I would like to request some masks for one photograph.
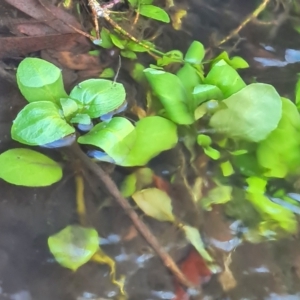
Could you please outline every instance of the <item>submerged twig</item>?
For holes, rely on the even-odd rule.
[[[270,1],[271,0],[264,0],[255,10],[252,14],[248,15],[240,25],[235,29],[227,36],[216,45],[219,46],[225,43],[232,38],[238,34],[249,22],[258,17],[258,16],[265,8]]]
[[[105,186],[107,190],[115,199],[119,204],[125,211],[136,227],[146,240],[152,247],[156,252],[162,260],[164,264],[176,277],[181,284],[187,287],[195,287],[185,276],[171,257],[160,245],[158,241],[148,228],[140,219],[138,215],[134,210],[129,203],[121,194],[118,188],[109,175],[106,174],[100,166],[95,163],[84,154],[76,143],[70,147],[70,150],[74,156],[78,159],[95,175],[99,178]]]

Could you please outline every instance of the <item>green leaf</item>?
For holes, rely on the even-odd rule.
[[[37,58],[25,58],[19,65],[17,69],[17,74],[16,74],[18,86],[22,94],[28,102],[43,101],[50,101],[58,103],[60,98],[66,98],[67,95],[64,89],[61,70],[52,64],[44,60]]]
[[[298,111],[300,111],[300,76],[298,73],[298,80],[296,85],[295,94],[295,103],[297,107]]]
[[[106,123],[97,124],[90,132],[83,136],[79,137],[78,142],[82,144],[88,144],[96,146],[102,149],[114,160],[116,164],[124,166],[141,166],[146,164],[149,160],[157,155],[161,152],[170,149],[176,145],[178,137],[177,136],[177,129],[175,124],[168,120],[157,116],[153,116],[144,118],[137,122],[136,129],[126,118],[116,117]]]
[[[185,225],[181,228],[183,228],[185,235],[187,239],[195,248],[205,261],[209,262],[213,262],[213,260],[209,253],[205,250],[205,247],[202,240],[198,229],[188,225]]]
[[[282,104],[282,116],[277,128],[263,141],[258,145],[257,152],[257,160],[261,167],[265,168],[264,175],[270,177],[285,178],[290,173],[294,174],[295,173],[299,174],[300,170],[300,117],[296,107],[289,99],[281,98]]]
[[[210,126],[232,138],[256,142],[264,140],[278,125],[282,112],[282,104],[281,99],[277,92],[273,86],[261,83],[253,83],[221,102],[227,107],[216,112],[212,117],[210,121]]]
[[[122,50],[120,53],[122,57],[123,57],[134,60],[134,59],[138,59],[137,58],[136,52],[135,54],[133,51],[127,50]]]
[[[223,93],[224,94],[224,98],[226,98],[239,91],[245,87],[246,85],[234,68],[233,68],[224,61],[225,60],[221,60],[218,62],[212,67],[204,81],[204,83],[217,86]]]
[[[68,118],[74,114],[78,111],[78,107],[77,102],[69,98],[62,98],[58,101],[60,101],[61,109],[62,107],[63,114],[65,118]]]
[[[78,142],[82,144],[88,144],[96,146],[104,150],[109,156],[115,160],[117,164],[121,164],[130,151],[134,144],[136,139],[136,133],[135,128],[130,121],[124,118],[120,117],[114,117],[108,122],[104,122],[100,123],[93,127],[91,131],[84,135],[78,138]]]
[[[165,55],[157,60],[157,66],[163,67],[173,63],[177,63],[180,62],[180,64],[183,60],[183,53],[178,50],[173,50],[166,53],[165,54]]]
[[[85,114],[76,114],[70,121],[71,123],[76,124],[80,124],[87,125],[91,124],[91,117],[90,119],[89,115]]]
[[[218,87],[214,85],[204,84],[197,84],[199,85],[195,85],[193,90],[192,93],[195,105],[195,107],[196,107],[204,102],[208,100],[222,100],[224,97],[222,92]]]
[[[149,188],[134,193],[132,196],[133,199],[141,210],[147,215],[160,221],[167,221],[174,222],[175,220],[172,210],[171,198],[169,197],[167,193],[163,191],[156,188]]]
[[[197,143],[201,146],[206,147],[211,145],[212,141],[210,137],[206,135],[201,134],[197,136]]]
[[[249,66],[247,62],[242,58],[237,56],[230,59],[227,52],[225,51],[224,51],[213,60],[213,64],[214,64],[219,61],[222,60],[226,61],[226,63],[235,69],[241,69],[248,68]]]
[[[148,68],[143,71],[153,91],[157,96],[164,107],[166,112],[167,117],[177,124],[191,124],[194,122],[194,118],[190,106],[188,102],[188,97],[186,92],[180,80],[176,75],[159,70]]]
[[[214,160],[216,160],[220,159],[221,154],[220,153],[219,151],[209,146],[207,147],[203,147],[204,153],[209,157]]]
[[[170,21],[170,19],[168,15],[164,10],[157,6],[144,4],[145,5],[140,5],[140,7],[138,9],[139,14],[146,17],[157,20],[162,22],[169,23]]]
[[[202,61],[205,55],[205,50],[203,44],[197,41],[193,41],[188,49],[184,58],[185,62],[187,62],[193,64],[200,64]]]
[[[177,126],[172,122],[164,118],[157,116],[150,116],[144,118],[140,120],[136,123],[136,139],[134,144],[130,152],[126,158],[122,165],[125,166],[141,166],[146,164],[151,159],[156,156],[163,151],[168,150],[172,148],[176,145],[178,140],[177,131]]]
[[[131,174],[127,176],[126,177],[122,183],[120,189],[121,192],[124,197],[128,197],[130,196],[137,191],[138,191],[150,185],[153,181],[153,171],[149,168],[139,168],[138,170]]]
[[[57,105],[52,102],[43,101],[29,103],[21,110],[14,121],[11,131],[11,135],[13,139],[21,143],[29,145],[44,145],[61,139],[75,132],[75,129],[65,121]]]
[[[264,195],[266,187],[267,181],[261,178],[255,177],[250,177],[246,180],[249,186],[247,190],[246,197],[252,204],[256,210],[260,213],[264,220],[269,221],[274,227],[275,225],[275,230],[279,228],[291,233],[295,233],[297,229],[297,222],[294,214],[289,210],[277,204],[272,202]],[[272,227],[270,230],[274,230]]]
[[[231,186],[221,185],[217,183],[219,185],[209,190],[208,194],[202,199],[201,200],[201,204],[203,208],[207,210],[211,210],[213,205],[226,203],[232,199],[232,192],[233,188]]]
[[[114,78],[115,74],[115,71],[111,68],[105,68],[99,76],[101,78]]]
[[[125,49],[125,45],[127,42],[127,41],[122,39],[118,36],[116,35],[111,33],[110,36],[111,40],[114,45],[120,49]]]
[[[179,69],[179,70],[176,75],[180,80],[186,91],[187,92],[188,102],[191,103],[192,110],[196,108],[197,104],[194,100],[193,95],[192,93],[195,87],[199,85],[202,81],[202,79],[199,73],[199,71],[190,64],[189,63],[185,63],[183,67]]]
[[[74,271],[76,271],[79,267],[83,265],[90,260],[93,255],[95,254],[99,247],[99,238],[98,234],[96,230],[92,228],[85,228],[78,225],[69,225],[62,230],[56,234],[49,237],[48,240],[48,245],[51,252],[59,264]]]
[[[73,88],[70,94],[70,98],[71,98],[78,102],[82,107],[81,113],[87,114],[92,118],[96,118],[100,116],[111,112],[119,107],[124,103],[126,96],[125,90],[123,84],[104,79],[90,79],[82,82]]]
[[[62,169],[60,165],[51,159],[44,155],[38,152],[28,149],[18,148],[14,148],[16,149],[11,149],[5,152],[0,155],[0,178],[12,184],[17,185],[32,187],[37,187],[48,186],[58,181],[62,178]]]
[[[130,71],[130,74],[133,79],[139,83],[143,82],[145,80],[145,76],[144,72],[143,72],[145,68],[142,64],[138,63],[135,63],[133,67]]]
[[[146,52],[149,50],[143,46],[142,45],[137,43],[133,41],[128,41],[126,45],[126,49],[129,50],[133,51],[134,52]],[[150,47],[154,47],[155,46],[151,43],[147,41],[144,41],[142,42]]]
[[[100,46],[103,48],[108,49],[112,48],[113,46],[113,44],[110,33],[106,28],[102,27],[100,34],[101,38],[99,45]]]
[[[230,161],[226,161],[222,163],[221,162],[220,166],[223,176],[226,177],[230,176],[234,174],[234,170],[232,164],[231,165]]]

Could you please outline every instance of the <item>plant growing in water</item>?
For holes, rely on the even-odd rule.
[[[272,186],[272,178],[283,178],[291,174],[298,174],[300,170],[300,141],[298,137],[300,130],[300,118],[297,108],[290,100],[281,97],[272,86],[261,83],[246,84],[235,69],[248,67],[243,59],[237,57],[230,59],[225,52],[211,61],[209,71],[205,73],[203,60],[205,52],[202,44],[195,40],[184,55],[178,51],[172,51],[161,57],[156,64],[135,74],[137,80],[147,80],[152,94],[144,117],[134,123],[123,117],[113,117],[126,108],[126,93],[122,84],[103,79],[92,79],[84,81],[73,88],[69,95],[65,92],[62,81],[61,71],[50,63],[34,58],[28,58],[22,61],[17,70],[17,80],[21,92],[29,103],[22,109],[14,121],[11,131],[12,138],[20,143],[32,146],[57,147],[66,146],[77,143],[95,147],[87,153],[94,158],[123,166],[145,166],[150,160],[161,152],[175,147],[179,137],[192,154],[196,147],[203,149],[206,155],[216,162],[223,176],[214,176],[215,186],[204,199],[195,199],[195,204],[208,210],[212,204],[229,202],[234,192],[229,179],[236,171],[244,175],[244,183],[248,188],[243,192],[243,196],[261,216],[261,221],[254,230],[261,235],[272,238],[280,231],[294,233],[297,225],[294,213],[289,209],[271,201],[265,194],[266,190]],[[141,168],[127,177],[122,185],[123,196],[131,197],[146,214],[159,220],[173,222],[183,230],[187,238],[208,262],[213,261],[204,249],[198,229],[183,223],[174,216],[170,196],[165,192],[149,186],[154,183],[151,169]],[[0,155],[0,177],[13,184],[29,186],[43,186],[50,185],[62,178],[62,168],[58,163],[38,152],[28,149],[17,148],[6,151]],[[64,266],[75,270],[91,258],[110,264],[114,273],[114,262],[101,253],[95,241],[98,237],[94,230],[85,230],[81,227],[72,226],[49,238],[49,246],[56,259]],[[92,249],[79,258],[72,256],[71,249],[66,261],[57,256],[61,249],[66,247],[64,240],[71,244],[75,242],[70,238],[78,233],[83,237],[82,244],[87,249]],[[165,71],[164,67],[177,62],[182,63],[176,74]],[[297,88],[297,104],[300,97]]]

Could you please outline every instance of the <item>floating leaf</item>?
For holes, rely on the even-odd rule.
[[[213,262],[213,260],[209,253],[205,250],[205,247],[202,240],[198,229],[188,225],[183,225],[183,227],[182,227],[185,233],[185,235],[187,239],[195,248],[205,261],[209,262]]]
[[[138,10],[138,11],[140,15],[153,19],[163,22],[168,23],[170,22],[170,19],[168,15],[162,8],[153,5],[149,5],[145,4],[140,6]]]
[[[25,58],[19,65],[17,69],[17,74],[16,74],[18,86],[22,94],[28,102],[43,101],[50,101],[58,103],[60,98],[66,98],[67,95],[64,89],[61,70],[52,64],[44,60],[37,58]]]
[[[59,264],[74,271],[75,271],[81,266],[90,260],[92,256],[96,253],[99,247],[99,238],[98,234],[96,230],[92,228],[85,228],[78,225],[69,225],[62,230],[56,234],[49,237],[48,240],[48,245],[51,252]]]
[[[44,155],[38,152],[28,149],[18,148],[14,148],[16,149],[11,149],[5,152],[0,155],[0,178],[12,184],[24,186],[35,187],[48,186],[58,181],[62,178],[62,169],[60,165],[51,159]]]
[[[75,129],[66,122],[60,112],[59,107],[55,103],[46,101],[31,102],[21,110],[14,121],[11,131],[12,138],[21,143],[29,145],[44,145],[61,139],[75,132]]]
[[[177,124],[191,124],[195,121],[192,113],[192,109],[188,102],[188,97],[183,85],[180,80],[176,75],[159,70],[148,68],[143,71],[152,89],[157,96],[164,107],[166,112],[167,117]]]
[[[185,61],[192,64],[200,64],[202,61],[205,55],[205,50],[203,44],[198,41],[193,41],[188,49],[184,58]]]
[[[163,191],[156,188],[149,188],[134,193],[132,196],[133,199],[141,210],[147,215],[152,217],[160,221],[169,221],[173,222],[175,219],[172,210],[171,200],[167,193]]]
[[[240,91],[234,94],[221,102],[227,106],[225,108],[218,111],[213,115],[210,121],[210,126],[232,138],[256,142],[264,140],[278,125],[282,112],[282,104],[281,99],[274,87],[270,85],[259,83],[255,83],[249,85]]]
[[[95,118],[99,117],[116,109],[125,101],[126,95],[124,87],[121,83],[117,83],[109,80],[103,79],[90,79],[82,82],[73,88],[70,94],[70,98],[71,98],[78,102],[82,107],[81,113],[88,114],[91,118]]]
[[[207,75],[205,79],[204,83],[217,86],[222,92],[224,94],[224,98],[226,98],[239,91],[243,89],[246,85],[245,83],[239,75],[236,70],[229,65],[223,60],[221,60],[215,64],[211,69]]]

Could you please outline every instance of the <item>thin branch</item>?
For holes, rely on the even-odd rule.
[[[227,36],[216,45],[219,46],[225,43],[229,40],[235,36],[237,36],[240,31],[250,22],[254,19],[258,17],[259,14],[263,11],[270,1],[271,0],[264,0],[254,12],[246,17],[246,19],[234,30]]]
[[[160,245],[158,241],[148,228],[140,219],[138,215],[131,206],[128,201],[121,194],[118,188],[114,182],[103,170],[100,166],[95,163],[84,154],[76,143],[69,148],[69,149],[72,154],[78,159],[95,175],[102,181],[108,191],[125,211],[135,226],[143,236],[156,252],[162,260],[164,264],[174,275],[183,286],[195,288],[194,284],[191,283],[180,270],[177,265],[171,257]]]

